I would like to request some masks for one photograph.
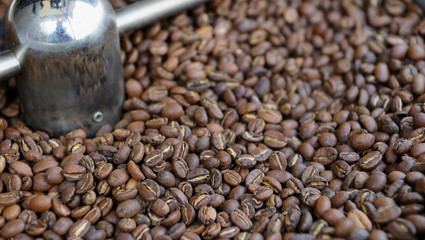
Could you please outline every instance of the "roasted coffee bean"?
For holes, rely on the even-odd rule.
[[[188,203],[187,203],[181,206],[181,212],[182,220],[186,225],[190,225],[195,219],[196,217],[196,213],[194,208]]]
[[[155,150],[146,155],[144,162],[148,167],[154,167],[159,165],[164,158],[163,156],[163,152],[158,150]]]
[[[83,237],[86,235],[89,230],[90,226],[90,222],[86,220],[78,220],[71,226],[68,233],[69,237]]]
[[[324,213],[322,217],[323,217],[323,219],[327,221],[330,225],[335,226],[341,221],[343,221],[345,218],[344,213],[341,211],[336,209],[330,208],[332,209],[329,209],[325,212]]]
[[[355,130],[351,132],[348,141],[349,145],[356,150],[360,150],[359,151],[368,149],[370,147],[375,143],[375,136],[372,134],[368,133],[365,131],[359,131]]]
[[[241,183],[242,179],[241,175],[237,172],[233,170],[229,170],[223,174],[223,180],[228,184],[231,186],[237,186]]]
[[[125,183],[129,179],[129,175],[126,169],[114,169],[109,175],[107,181],[109,185],[113,187],[121,185]]]
[[[276,152],[272,152],[269,157],[269,163],[271,168],[274,169],[281,170],[285,170],[287,166],[287,159],[284,153],[283,153],[279,151],[274,151]]]
[[[306,187],[308,188],[303,188],[301,192],[302,198],[301,197],[302,202],[308,206],[315,206],[320,196],[320,192],[318,189],[310,187]]]
[[[211,137],[212,145],[218,150],[224,150],[226,147],[226,141],[224,135],[221,133],[214,133]]]
[[[195,209],[195,210],[199,210],[200,208],[209,204],[211,197],[208,193],[204,192],[197,194],[190,199],[189,201]]]
[[[235,159],[235,163],[239,166],[243,168],[251,168],[255,166],[257,162],[255,158],[253,156],[246,154],[242,154]]]
[[[138,190],[139,194],[144,200],[149,201],[153,201],[157,199],[160,195],[160,187],[158,183],[150,179],[145,179],[145,180],[139,183],[138,186]]]
[[[207,206],[204,206],[200,208],[198,212],[198,220],[202,223],[206,225],[208,225],[215,221],[217,216],[217,213],[215,209],[211,207]]]
[[[81,179],[86,172],[86,170],[83,166],[79,165],[69,165],[65,167],[64,167],[62,171],[63,176],[69,181],[77,181]]]
[[[287,141],[285,136],[281,133],[277,131],[271,130],[264,132],[264,142],[268,147],[278,149],[285,147],[287,145]]]
[[[323,147],[317,150],[316,150],[313,156],[313,161],[319,162],[320,163],[324,165],[326,165],[330,164],[337,159],[338,155],[338,153],[336,149],[331,147]]]
[[[34,212],[38,212],[40,213],[48,211],[51,207],[51,201],[48,196],[42,195],[38,195],[40,196],[36,196],[30,200],[30,207]]]
[[[364,229],[370,231],[371,231],[372,227],[372,224],[370,220],[366,214],[361,211],[357,209],[355,209],[350,211],[349,210],[347,217],[353,222],[355,227],[358,228]]]
[[[264,201],[268,199],[272,196],[274,190],[266,186],[259,186],[254,192],[254,194],[255,198],[261,201]]]
[[[30,166],[27,164],[23,162],[19,161],[16,161],[9,164],[9,170],[11,174],[15,174],[21,176],[27,176],[32,177],[33,175],[33,173]]]
[[[339,160],[337,161],[335,161],[332,165],[332,173],[337,177],[341,179],[343,179],[351,172],[351,168],[349,164],[345,161]]]
[[[365,187],[373,191],[378,192],[382,190],[385,186],[387,182],[387,176],[383,173],[378,171],[376,172],[375,172],[367,179],[365,183]]]
[[[187,175],[187,179],[189,183],[194,184],[198,184],[207,183],[210,179],[210,173],[207,169],[203,168],[196,168],[188,173]]]
[[[25,225],[24,221],[23,221],[19,219],[15,219],[5,223],[2,227],[2,231],[1,229],[0,234],[3,238],[10,238],[15,236],[24,231]]]
[[[323,177],[319,176],[310,176],[312,177],[308,177],[305,181],[305,184],[306,186],[316,188],[321,190],[325,189],[328,185],[328,184],[327,180]]]
[[[23,195],[24,194],[20,191],[12,191],[14,192],[10,192],[0,193],[0,206],[8,206],[12,205],[16,203],[20,200]]]
[[[244,231],[248,230],[252,227],[252,223],[251,221],[242,210],[238,209],[235,209],[235,210],[231,212],[230,217],[231,220],[233,224],[234,224],[239,228]]]
[[[397,218],[397,219],[391,222],[387,227],[387,231],[393,236],[398,239],[413,239],[416,234],[416,229],[414,225],[409,221],[405,219],[401,218]]]
[[[349,163],[352,163],[358,161],[360,158],[359,154],[355,152],[341,152],[339,155],[339,159],[343,160]]]
[[[371,170],[378,166],[381,163],[382,159],[382,155],[381,153],[377,151],[373,151],[360,158],[359,163],[359,165],[362,169],[367,170]]]

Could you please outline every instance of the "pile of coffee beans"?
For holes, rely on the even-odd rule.
[[[103,126],[92,139],[80,128],[58,138],[52,138],[43,132],[28,128],[19,117],[19,104],[12,79],[0,92],[0,140],[0,239],[96,239],[143,240],[182,239],[186,240],[209,239],[273,240],[288,239],[425,239],[425,20],[421,9],[410,0],[217,0],[121,37],[121,52],[127,98],[123,106],[124,116],[115,126]],[[131,3],[117,0],[111,3],[117,9]]]

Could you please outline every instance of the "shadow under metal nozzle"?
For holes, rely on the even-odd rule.
[[[104,124],[114,124],[120,119],[124,97],[124,86],[120,54],[119,34],[131,31],[187,9],[208,1],[209,0],[144,0],[121,9],[115,13],[107,0],[14,0],[11,5],[6,20],[6,36],[9,50],[0,54],[0,77],[1,81],[16,75],[16,83],[25,122],[31,128],[44,131],[54,136],[58,136],[78,128],[84,129],[88,135],[92,135]]]

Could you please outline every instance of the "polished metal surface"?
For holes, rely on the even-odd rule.
[[[178,13],[184,10],[188,9],[206,2],[211,0],[143,0],[121,9],[116,10],[117,27],[120,34],[128,32],[134,30],[152,23],[158,20]]]
[[[19,62],[14,53],[9,50],[0,53],[0,81],[8,79],[20,73],[21,69],[21,66]]]
[[[124,95],[118,33],[116,25],[114,11],[107,0],[13,0],[7,17],[6,30],[8,46],[14,52],[22,66],[22,71],[16,78],[17,88],[20,98],[24,119],[28,125],[34,129],[40,129],[56,136],[78,128],[84,128],[89,135],[93,135],[101,125],[108,123],[113,124],[120,119]]]

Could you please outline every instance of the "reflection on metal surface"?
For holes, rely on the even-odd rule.
[[[17,74],[21,71],[21,66],[17,58],[14,53],[8,50],[6,51],[1,53],[0,56],[0,81],[5,80],[16,75]]]
[[[57,43],[68,42],[82,39],[91,36],[99,30],[103,28],[103,22],[107,9],[103,9],[105,4],[98,4],[98,1],[82,0],[75,1],[67,0],[61,0],[51,1],[47,0],[37,1],[30,1],[17,1],[12,3],[10,15],[11,18],[20,23],[27,22],[18,26],[24,28],[19,30],[26,33],[26,37],[31,40],[48,43]],[[22,16],[24,11],[26,16]],[[17,18],[26,18],[23,20]]]
[[[87,36],[88,36],[98,28],[101,23],[102,18],[101,11],[94,11],[93,6],[83,1],[77,1],[70,5],[54,5],[50,4],[50,8],[43,7],[39,12],[40,18],[42,19],[40,28],[41,32],[39,41],[43,41],[51,43],[68,42],[82,39]]]

